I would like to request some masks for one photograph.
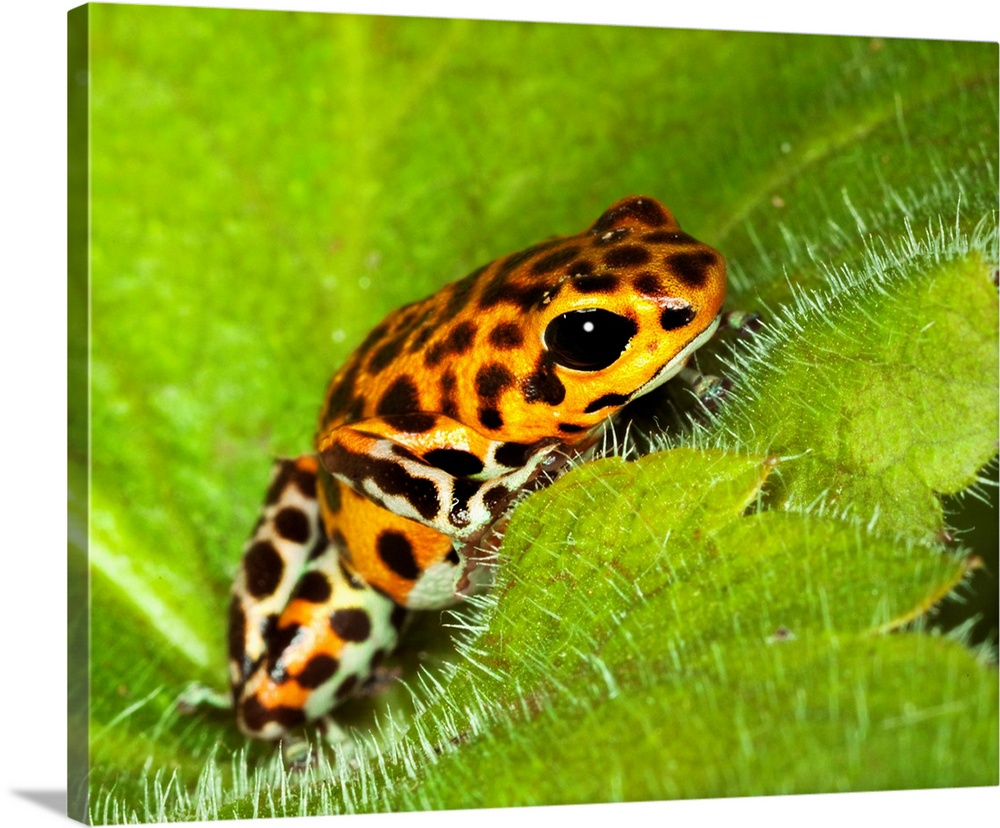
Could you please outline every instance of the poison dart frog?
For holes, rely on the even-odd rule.
[[[693,353],[718,330],[726,285],[725,262],[719,253],[683,232],[671,213],[651,197],[628,197],[614,204],[581,234],[547,240],[488,264],[430,297],[394,311],[372,331],[328,384],[312,454],[277,462],[262,514],[246,546],[233,589],[228,624],[231,687],[239,726],[249,736],[267,740],[286,738],[290,730],[309,721],[329,728],[331,709],[363,688],[382,659],[395,645],[407,611],[442,608],[488,586],[507,512],[518,495],[548,484],[574,459],[587,455],[619,409],[680,373]]]

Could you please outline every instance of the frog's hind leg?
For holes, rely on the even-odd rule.
[[[294,459],[280,459],[274,464],[271,480],[260,516],[245,547],[240,567],[233,585],[228,622],[228,638],[230,665],[230,681],[235,698],[239,698],[243,685],[260,663],[265,653],[268,630],[289,599],[304,565],[315,549],[321,551],[326,543],[325,533],[318,524],[318,509],[316,501],[316,460],[309,455]]]
[[[316,460],[312,455],[278,462],[262,515],[247,546],[234,586],[229,621],[230,678],[239,727],[249,736],[265,739],[284,738],[295,726],[319,719],[361,686],[384,655],[394,647],[405,612],[390,599],[365,584],[342,559],[343,550],[330,542],[320,520],[316,495]]]

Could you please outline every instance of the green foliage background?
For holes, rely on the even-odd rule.
[[[995,639],[997,375],[997,44],[985,44],[103,5],[89,6],[91,186],[90,523],[86,516],[86,419],[70,418],[71,565],[78,565],[87,535],[91,594],[89,754],[90,818],[98,822],[998,783],[996,660],[967,643]],[[334,369],[381,316],[492,259],[550,235],[576,232],[629,192],[664,200],[689,232],[721,249],[730,263],[730,306],[761,311],[770,325],[754,342],[712,346],[701,362],[734,378],[734,395],[718,417],[681,429],[682,392],[650,402],[644,423],[675,424],[657,444],[670,450],[626,466],[611,458],[579,469],[517,510],[507,538],[500,584],[483,606],[444,618],[464,639],[457,653],[436,613],[419,622],[397,660],[416,681],[345,709],[345,722],[360,727],[358,756],[289,776],[266,745],[247,746],[226,717],[179,716],[173,703],[189,680],[225,687],[224,617],[230,580],[265,486],[271,457],[308,450],[323,386]],[[945,605],[949,639],[911,622],[961,580],[973,603]],[[70,359],[87,359],[80,336]]]

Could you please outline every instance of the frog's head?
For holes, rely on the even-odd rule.
[[[669,211],[650,197],[630,197],[613,204],[586,232],[563,241],[574,252],[530,312],[537,339],[530,344],[532,369],[520,383],[526,400],[549,403],[560,434],[571,443],[625,404],[655,388],[681,371],[691,354],[714,334],[726,291],[725,261],[717,251],[685,234]],[[559,248],[546,254],[553,259],[559,255]]]
[[[375,330],[332,384],[322,428],[346,411],[348,418],[433,411],[495,439],[527,445],[556,438],[571,444],[587,439],[592,430],[629,401],[648,392],[679,372],[691,354],[714,334],[725,293],[725,264],[720,254],[683,232],[669,211],[650,197],[629,197],[614,204],[591,227],[578,235],[550,239],[487,264],[432,297],[399,310]],[[367,406],[354,416],[346,404],[353,397]]]

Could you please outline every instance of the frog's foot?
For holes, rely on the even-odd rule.
[[[703,410],[707,413],[713,413],[719,409],[732,387],[732,382],[727,378],[702,373],[694,368],[686,367],[679,372],[680,379],[689,385]]]
[[[281,742],[282,759],[290,770],[300,771],[319,765],[321,755],[326,757],[331,764],[339,761],[350,761],[357,752],[356,744],[347,731],[342,728],[329,714],[316,719],[313,723],[318,740],[314,740],[302,735],[286,735]],[[328,753],[323,748],[333,748]]]
[[[702,414],[710,415],[719,409],[729,394],[733,384],[729,378],[706,374],[688,365],[678,373],[678,377],[689,386],[700,404]],[[737,339],[750,339],[764,326],[759,313],[734,310],[722,313],[720,317],[719,331],[727,330],[734,331]]]
[[[756,333],[760,331],[764,324],[760,314],[756,312],[752,312],[733,310],[721,314],[719,330],[732,330],[736,332],[737,338],[744,339],[752,338]]]
[[[190,682],[178,697],[175,703],[176,707],[181,714],[188,715],[207,710],[229,711],[233,710],[233,699],[230,693],[219,691],[198,682]]]
[[[288,734],[280,742],[281,757],[285,765],[289,770],[302,771],[317,764],[317,755],[311,742],[303,736]]]
[[[401,667],[397,666],[388,667],[384,666],[376,666],[365,680],[355,695],[368,698],[378,696],[384,693],[401,678],[403,671]]]

